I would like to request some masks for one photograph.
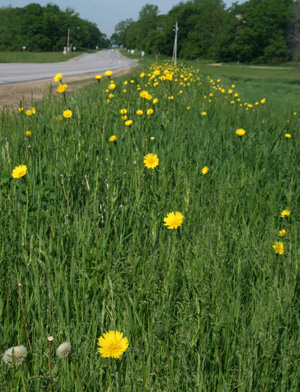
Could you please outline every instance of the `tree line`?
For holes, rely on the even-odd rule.
[[[0,8],[0,51],[7,51],[22,50],[23,45],[33,51],[62,51],[67,45],[67,33],[69,28],[71,38],[70,43],[77,48],[91,49],[108,47],[110,41],[107,38],[105,34],[101,33],[96,24],[82,19],[79,16],[73,9],[68,8],[64,12],[56,5],[48,4],[44,7],[36,3],[32,3],[22,8],[18,8],[6,7]]]
[[[160,15],[157,5],[146,4],[140,11],[138,20],[127,19],[118,23],[115,27],[115,32],[110,39],[113,44],[130,49],[142,50],[150,54],[158,51],[162,54],[172,56],[174,43],[174,25],[178,22],[178,56],[185,59],[194,59],[198,58],[211,59],[222,62],[236,62],[277,64],[285,61],[300,60],[300,8],[299,1],[289,0],[249,0],[241,4],[234,3],[230,8],[226,9],[223,0],[191,0],[186,2],[182,1],[171,9],[166,15]]]

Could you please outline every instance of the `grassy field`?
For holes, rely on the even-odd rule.
[[[174,69],[170,62],[145,67],[144,72],[117,79],[105,77],[77,93],[32,103],[37,113],[27,106],[18,114],[3,111],[0,118],[1,167],[0,192],[1,283],[0,308],[1,353],[13,346],[24,345],[29,352],[21,365],[12,367],[0,361],[0,391],[208,391],[267,391],[300,391],[299,363],[299,204],[300,200],[299,165],[299,102],[287,103],[284,96],[279,110],[267,93],[257,93],[262,76],[257,78],[255,96],[249,97],[242,78],[234,80],[234,71],[202,65],[200,70],[181,63]],[[104,358],[97,351],[97,339],[107,331],[121,331],[128,340],[129,346],[120,359]],[[56,357],[55,350],[65,340],[72,344],[72,355],[65,359]],[[169,229],[164,223],[171,212],[182,213],[183,220],[178,219]],[[144,163],[147,154],[155,154],[160,162]],[[247,132],[242,137],[236,134],[239,128]]]
[[[275,111],[281,111],[282,105],[291,110],[295,110],[299,107],[298,102],[298,98],[300,94],[300,82],[299,63],[286,63],[279,67],[272,67],[266,66],[254,67],[243,64],[229,64],[225,63],[220,66],[212,65],[215,61],[204,60],[186,61],[185,64],[200,70],[202,75],[217,79],[221,78],[223,83],[231,84],[234,83],[245,101],[254,102],[266,97],[271,107]],[[130,58],[138,59],[141,64],[149,65],[153,63],[155,56],[146,55],[143,61],[139,52],[132,54],[122,51],[122,54]],[[164,56],[159,56],[159,62],[167,61],[169,59]],[[179,58],[178,64],[182,62]]]
[[[15,51],[11,52],[0,52],[0,63],[47,63],[62,62],[71,60],[71,59],[83,54],[87,52],[81,52],[71,53],[67,56],[63,54],[63,52],[17,52]]]

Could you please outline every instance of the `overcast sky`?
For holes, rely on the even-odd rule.
[[[49,3],[57,4],[63,12],[68,7],[74,9],[82,19],[88,20],[97,24],[101,32],[106,34],[108,38],[113,34],[115,25],[122,20],[130,18],[137,20],[139,12],[145,4],[150,4],[157,5],[159,8],[160,14],[165,14],[169,12],[172,7],[178,4],[181,0],[101,0],[61,0],[57,1],[45,0],[0,0],[0,7],[6,7],[10,5],[14,8],[17,7],[23,7],[28,4],[33,3],[37,3],[43,6]],[[228,8],[231,6],[234,0],[225,0],[224,2]],[[238,3],[242,3],[246,0],[239,0]]]

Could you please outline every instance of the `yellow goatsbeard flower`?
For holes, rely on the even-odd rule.
[[[60,84],[59,86],[58,84],[57,91],[57,92],[62,93],[66,90],[67,86],[66,84]]]
[[[66,110],[63,112],[63,116],[66,118],[71,118],[72,116],[72,111],[70,110]]]
[[[26,174],[27,170],[27,166],[25,165],[20,165],[16,167],[15,167],[12,173],[12,177],[15,178],[20,178],[24,176]]]
[[[203,175],[204,175],[208,174],[209,170],[210,169],[206,166],[204,167],[203,167],[202,171],[201,171]]]
[[[241,137],[245,135],[246,131],[245,130],[240,128],[241,129],[237,129],[236,132],[236,134]]]
[[[290,215],[290,211],[288,210],[283,210],[280,215],[280,217],[284,218],[285,217],[289,216]]]
[[[148,153],[144,158],[144,165],[149,169],[153,169],[157,166],[159,165],[159,160],[156,154]]]
[[[274,243],[273,247],[275,251],[276,254],[280,254],[280,255],[284,254],[284,246],[283,242],[278,242]]]
[[[284,230],[280,230],[278,234],[280,235],[278,236],[284,237],[288,232],[288,230],[282,229]]]
[[[60,73],[56,74],[56,76],[52,79],[56,82],[57,82],[61,80],[62,79],[62,75],[63,74]]]
[[[129,346],[128,338],[124,337],[123,339],[123,333],[116,331],[109,331],[108,333],[104,333],[103,336],[99,337],[97,345],[100,346],[97,350],[101,355],[102,357],[107,358],[120,358],[121,355],[126,351]]]
[[[183,220],[184,216],[181,213],[177,211],[176,213],[172,212],[168,213],[167,217],[164,218],[164,225],[167,226],[168,229],[176,229],[182,225]]]

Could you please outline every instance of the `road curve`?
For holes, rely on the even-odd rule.
[[[122,57],[118,51],[112,51],[108,50],[91,54],[87,54],[77,57],[73,61],[56,63],[44,63],[40,64],[32,63],[0,63],[0,85],[14,84],[42,80],[51,79],[58,73],[62,73],[64,77],[82,75],[92,73],[100,73],[105,71],[123,68],[136,65],[135,61]]]

